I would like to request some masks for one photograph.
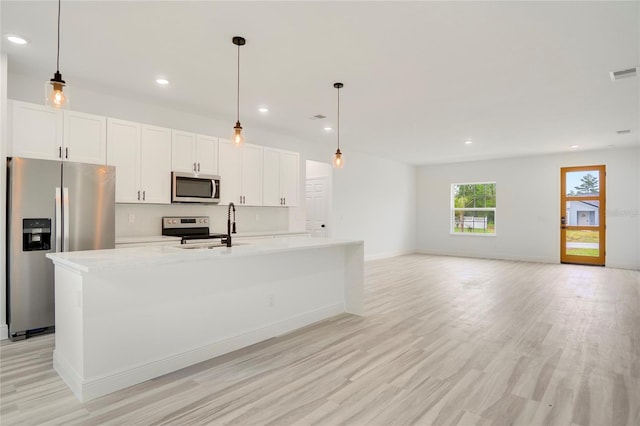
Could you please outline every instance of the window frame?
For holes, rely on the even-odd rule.
[[[496,181],[483,181],[479,182],[468,182],[450,183],[450,203],[449,226],[449,231],[450,235],[461,236],[488,237],[493,237],[497,236],[497,198],[498,200],[497,190],[498,186]],[[457,208],[455,206],[455,187],[465,185],[495,185],[496,207],[489,207]],[[488,211],[493,212],[494,231],[492,233],[460,232],[456,232],[454,228],[455,218],[455,211],[461,211],[459,210],[468,211]]]

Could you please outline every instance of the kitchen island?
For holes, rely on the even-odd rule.
[[[343,312],[363,315],[363,242],[316,238],[293,237],[248,241],[233,247],[203,247],[187,249],[182,246],[158,246],[46,254],[55,264],[55,314],[56,326],[54,367],[79,400],[85,401],[288,332]]]

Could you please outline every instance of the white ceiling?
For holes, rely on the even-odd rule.
[[[249,138],[251,126],[259,126],[326,145],[328,151],[335,148],[336,133],[327,134],[322,127],[336,124],[336,91],[332,83],[341,80],[341,146],[347,157],[350,150],[364,152],[414,164],[436,163],[571,151],[570,145],[579,144],[579,150],[638,145],[640,110],[638,77],[612,82],[608,72],[640,65],[640,2],[360,2],[66,1],[62,1],[61,73],[70,85],[96,85],[106,89],[130,91],[137,97],[228,120],[230,131],[235,119],[236,49],[230,39],[237,34],[248,39],[241,51],[241,120]],[[8,54],[10,73],[23,73],[49,80],[55,70],[57,1],[1,1],[1,34],[18,33],[31,41],[27,46],[16,46],[2,39],[2,50]],[[172,81],[169,87],[159,88],[153,80],[162,75]],[[264,117],[256,109],[267,104],[271,111]],[[314,114],[326,114],[327,120],[309,120]],[[620,129],[631,129],[631,134],[617,135]]]

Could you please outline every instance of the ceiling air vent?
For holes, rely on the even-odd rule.
[[[327,117],[321,114],[318,114],[308,118],[311,120],[319,120],[324,119]]]
[[[612,81],[616,81],[625,78],[635,77],[637,74],[637,67],[633,67],[628,69],[610,72],[610,76]]]
[[[629,129],[625,129],[623,130],[619,130],[615,132],[620,135],[625,134],[630,134],[631,132],[631,130]]]

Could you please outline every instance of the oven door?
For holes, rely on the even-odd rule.
[[[193,174],[176,172],[172,172],[172,203],[219,203],[220,185],[220,177],[213,175],[202,175],[194,176]]]

